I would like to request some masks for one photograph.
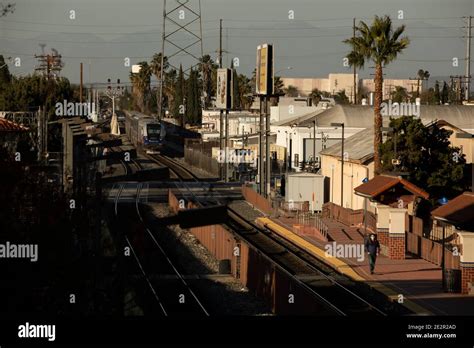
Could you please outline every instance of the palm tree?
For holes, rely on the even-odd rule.
[[[380,174],[381,168],[381,162],[379,149],[382,141],[382,136],[381,129],[382,125],[381,104],[383,96],[382,94],[383,78],[383,67],[397,58],[398,54],[408,47],[410,40],[406,37],[401,37],[405,29],[403,25],[394,30],[392,26],[392,22],[390,16],[375,16],[373,23],[370,27],[362,20],[356,28],[356,35],[349,39],[343,41],[351,46],[352,51],[346,56],[352,64],[356,64],[362,68],[367,60],[372,60],[375,64],[375,79],[374,77],[375,89],[374,122],[374,170],[376,174]]]
[[[311,92],[309,96],[311,98],[312,102],[312,104],[316,106],[322,98],[322,94],[321,91],[318,90],[320,89],[314,88]]]
[[[291,97],[297,97],[300,93],[297,87],[293,86],[294,85],[289,85],[288,87],[284,89],[285,93],[286,96]]]
[[[284,86],[284,82],[282,81],[280,76],[275,76],[274,79],[274,94],[277,96],[273,97],[274,96],[270,97],[270,100],[271,106],[275,106],[278,105],[279,97],[284,95],[284,90],[283,92]]]
[[[238,89],[239,103],[242,109],[246,110],[250,108],[253,102],[253,94],[252,89],[254,88],[254,84],[252,83],[252,79],[250,79],[246,76],[243,74],[239,74],[238,77]]]
[[[212,59],[210,55],[204,55],[200,60],[198,69],[202,74],[202,82],[205,99],[205,103],[204,107],[208,108],[211,104],[211,98],[215,93],[215,85],[214,81],[217,74],[218,65]]]
[[[420,80],[423,81],[425,81],[429,79],[430,74],[429,72],[422,69],[419,69],[417,73],[417,97],[421,96],[420,95]]]
[[[391,92],[391,98],[393,102],[399,102],[397,103],[405,102],[409,99],[409,95],[407,89],[401,86],[395,86],[395,90]]]

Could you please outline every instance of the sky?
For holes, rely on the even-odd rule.
[[[406,34],[411,40],[409,48],[385,69],[386,78],[413,78],[419,69],[428,70],[432,77],[465,74],[466,36],[466,20],[463,16],[474,15],[474,1],[470,0],[290,0],[201,0],[202,52],[216,59],[219,45],[219,19],[223,19],[223,32],[224,66],[229,66],[231,61],[236,58],[238,72],[250,75],[255,66],[257,45],[264,43],[273,43],[275,52],[275,70],[283,77],[325,77],[330,73],[351,73],[351,68],[343,66],[343,59],[350,49],[342,41],[352,35],[352,20],[372,22],[374,15],[390,15],[395,26],[406,25]],[[1,2],[15,2],[15,12],[0,19],[0,53],[7,57],[20,58],[21,66],[9,63],[10,72],[19,75],[31,74],[38,63],[34,55],[42,53],[40,44],[45,44],[45,51],[55,48],[62,55],[65,65],[61,74],[75,83],[79,81],[81,61],[84,65],[84,83],[104,83],[109,79],[127,82],[132,65],[142,61],[149,61],[153,55],[161,51],[163,0],[1,0]],[[190,45],[188,52],[200,57],[201,46],[193,35],[181,31],[170,36],[165,46],[165,55],[170,56],[177,50],[173,43],[180,47]],[[177,12],[169,13],[169,17],[182,25],[196,18],[192,11],[198,12],[199,0],[189,0],[182,19]],[[180,53],[169,60],[177,68],[181,63],[185,69],[196,61],[191,56]],[[359,77],[371,78],[373,64],[368,63]],[[193,34],[200,34],[199,20],[187,26]],[[166,35],[172,33],[176,26],[170,21],[166,21]],[[167,12],[176,7],[176,0],[167,0]],[[458,58],[458,66],[453,66],[453,58]]]

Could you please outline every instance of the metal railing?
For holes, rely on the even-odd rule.
[[[327,240],[328,232],[329,228],[322,219],[322,218],[319,214],[315,214],[310,212],[298,212],[297,210],[296,219],[299,225],[305,226],[312,227],[318,230],[323,237]]]

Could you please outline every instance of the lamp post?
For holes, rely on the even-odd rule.
[[[281,69],[275,72],[274,75],[276,75],[280,72],[287,70],[291,70],[294,68],[291,66],[289,66],[283,69]]]
[[[344,127],[345,127],[344,123],[331,123],[331,126],[334,127],[341,127],[342,129],[342,135],[341,154],[341,207],[343,207],[343,185],[344,157]]]

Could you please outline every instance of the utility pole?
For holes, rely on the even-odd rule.
[[[260,98],[259,129],[259,161],[258,165],[259,187],[259,194],[263,194],[265,189],[264,182],[264,154],[263,147],[264,139],[263,135],[264,131],[263,127],[264,123],[263,108],[263,100],[264,98],[261,94]]]
[[[219,138],[220,154],[222,154],[223,148],[223,132],[224,128],[223,119],[223,111],[221,108],[220,112],[220,116],[219,120],[220,124]],[[222,68],[223,64],[222,63],[222,19],[220,19],[219,32],[219,50],[218,54],[219,64],[219,68]],[[220,176],[222,180],[223,178],[223,165],[221,162],[220,167]],[[227,158],[225,158],[224,161],[224,165],[227,165]]]
[[[81,104],[83,100],[83,64],[81,61],[80,66],[80,88],[79,95],[80,93],[79,99]]]
[[[271,185],[271,171],[270,148],[270,114],[268,108],[268,99],[270,99],[266,96],[265,95],[264,100],[265,120],[266,126],[265,139],[266,151],[266,155],[265,159],[266,163],[266,188],[265,195],[268,199],[270,197]]]
[[[467,24],[466,29],[467,27],[466,48],[466,73],[465,77],[466,81],[465,100],[469,102],[470,88],[470,63],[471,41],[471,26],[472,28],[471,22],[472,16],[468,16],[467,19]]]
[[[162,113],[163,111],[163,95],[164,77],[163,79],[164,72],[163,65],[164,65],[165,33],[165,22],[167,13],[166,12],[166,0],[162,0],[164,1],[163,6],[163,14],[162,33],[162,37],[161,58],[160,79],[159,91],[158,110],[158,118],[160,121],[163,117]]]
[[[456,101],[458,104],[462,104],[463,97],[462,94],[462,79],[465,77],[461,75],[451,75],[450,77],[451,81],[451,85],[454,86],[455,83]],[[453,81],[456,79],[457,79],[457,81]]]
[[[356,70],[356,66],[357,65],[353,64],[353,73],[354,93],[353,91],[354,99],[354,104],[357,104],[357,85]],[[353,18],[353,38],[355,38],[356,34],[356,18]]]

